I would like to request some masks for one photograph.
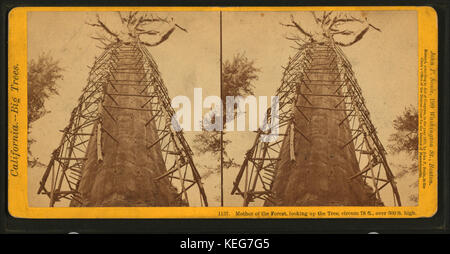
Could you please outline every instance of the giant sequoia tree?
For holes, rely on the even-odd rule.
[[[260,130],[253,146],[247,152],[241,169],[237,175],[232,193],[242,195],[245,207],[257,199],[263,199],[265,206],[370,206],[383,205],[380,191],[390,184],[394,193],[394,205],[400,205],[400,200],[393,175],[385,158],[385,151],[377,136],[361,91],[349,62],[340,48],[353,45],[363,39],[369,30],[381,31],[364,17],[358,18],[347,13],[337,12],[311,12],[312,25],[305,27],[300,20],[291,15],[289,23],[280,23],[293,32],[286,38],[297,43],[298,50],[285,67],[281,84],[276,93],[279,99],[279,111],[268,111],[268,116],[279,120],[280,135],[279,140],[267,142],[262,135],[270,135],[272,130]]]
[[[93,38],[104,44],[104,51],[96,60],[90,71],[88,81],[72,113],[68,124],[64,130],[60,145],[53,151],[51,159],[43,176],[38,193],[44,193],[50,197],[50,207],[63,198],[70,199],[70,206],[189,206],[189,197],[187,193],[194,186],[198,187],[199,201],[197,205],[208,205],[199,174],[192,159],[192,153],[182,133],[175,132],[171,125],[171,119],[175,113],[171,106],[169,95],[155,61],[146,47],[156,46],[166,41],[176,29],[187,31],[174,22],[172,18],[163,18],[154,14],[133,12],[125,13],[120,12],[102,18],[97,14],[95,21],[86,23],[97,32]]]
[[[276,205],[297,205],[301,206],[316,205],[379,205],[381,201],[377,196],[371,195],[371,191],[362,179],[349,180],[353,175],[358,174],[360,167],[355,154],[355,146],[352,141],[347,145],[348,141],[353,139],[350,122],[346,118],[353,113],[346,110],[345,104],[341,103],[343,96],[351,96],[339,90],[344,80],[337,74],[339,67],[333,60],[337,53],[332,48],[336,46],[350,46],[360,41],[370,28],[379,29],[370,24],[367,20],[340,13],[330,12],[324,12],[320,15],[311,12],[317,27],[314,32],[310,32],[291,16],[291,23],[284,26],[295,28],[299,35],[294,41],[312,46],[310,68],[303,70],[308,79],[299,91],[300,97],[295,104],[297,109],[293,113],[292,123],[289,129],[292,143],[287,139],[283,142],[278,167],[279,171],[274,180],[272,191],[277,195]],[[274,205],[267,201],[265,205]]]

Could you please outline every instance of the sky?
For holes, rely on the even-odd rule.
[[[354,15],[365,15],[371,23],[380,28],[381,32],[370,30],[361,41],[343,50],[353,67],[381,142],[387,147],[389,136],[394,132],[392,121],[409,105],[417,105],[417,19],[415,11],[371,11]],[[49,161],[51,152],[57,147],[61,137],[60,131],[64,128],[87,80],[90,67],[103,50],[98,47],[98,42],[90,38],[93,34],[93,28],[86,25],[86,21],[93,20],[95,12],[30,12],[28,16],[28,59],[35,59],[44,52],[48,52],[58,59],[63,69],[64,80],[59,83],[59,95],[51,98],[47,101],[46,108],[52,111],[34,124],[31,134],[37,141],[31,148],[32,154],[45,163]],[[161,17],[168,15],[189,31],[186,33],[180,30],[175,31],[167,41],[156,47],[148,48],[158,65],[171,97],[182,95],[193,98],[193,87],[203,87],[203,97],[220,94],[220,21],[218,12],[175,12],[171,13],[160,13]],[[295,53],[294,44],[285,38],[291,30],[279,24],[289,22],[291,13],[303,26],[312,27],[310,12],[222,12],[222,51],[224,59],[230,59],[238,53],[244,53],[260,70],[258,79],[255,83],[255,95],[272,96],[281,83],[282,68]],[[226,133],[226,138],[231,141],[227,151],[239,164],[243,160],[244,154],[253,142],[253,134],[246,132]],[[48,198],[36,193],[44,168],[29,168],[29,205],[34,206],[48,206]],[[225,206],[239,206],[243,203],[240,197],[229,195],[238,168],[231,168],[224,171],[224,196]],[[219,174],[213,174],[203,179],[210,205],[215,206],[219,205]],[[218,167],[217,159],[208,154],[202,155],[197,154],[193,157],[201,174],[207,174],[210,168]],[[418,176],[408,176],[397,180],[404,205],[415,205],[406,198],[416,190],[409,186]],[[388,155],[388,159],[395,174],[396,169],[395,165],[405,163],[408,157]],[[193,147],[192,140],[197,133],[189,131],[186,135],[187,142]],[[109,18],[113,13],[101,13],[102,17]]]

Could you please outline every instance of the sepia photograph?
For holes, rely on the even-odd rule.
[[[234,59],[242,53],[253,68],[246,68],[248,74],[241,74],[239,86],[251,88],[239,95],[268,96],[278,96],[279,101],[275,118],[268,116],[268,121],[274,121],[278,138],[272,142],[264,142],[260,136],[270,133],[271,129],[251,132],[226,132],[224,146],[225,150],[235,165],[225,170],[227,176],[226,193],[231,193],[228,202],[235,206],[416,206],[418,198],[418,124],[417,13],[413,11],[306,11],[302,12],[224,12],[223,17],[223,50],[225,59]],[[225,78],[223,88],[237,86],[234,82],[228,84]]]
[[[194,88],[201,88],[204,96],[220,94],[220,56],[219,13],[213,12],[29,12],[28,17],[28,104],[29,158],[28,197],[30,206],[94,207],[209,206],[206,193],[209,188],[212,193],[218,184],[202,180],[202,175],[209,174],[209,169],[219,168],[219,161],[194,153],[192,143],[197,133],[175,132],[171,119],[175,113],[171,105],[171,96],[180,95],[193,98]]]
[[[237,207],[396,206],[417,206],[419,189],[418,42],[418,18],[415,10],[389,11],[336,11],[129,11],[106,12],[32,11],[27,13],[28,186],[27,193],[29,207]]]

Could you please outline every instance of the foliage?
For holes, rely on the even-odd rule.
[[[405,108],[404,112],[393,121],[393,125],[396,132],[392,134],[389,140],[394,143],[390,145],[390,147],[394,153],[405,152],[409,154],[413,159],[417,159],[418,153],[418,112],[416,108],[412,106],[408,106],[410,107]]]
[[[254,87],[253,82],[258,79],[257,73],[260,70],[254,67],[254,61],[249,60],[244,54],[236,54],[231,61],[227,60],[223,63],[222,78],[223,82],[222,97],[226,99],[226,96],[239,96],[254,95]]]
[[[225,101],[226,96],[245,96],[254,94],[254,87],[253,82],[258,79],[257,73],[260,70],[254,67],[254,61],[250,60],[243,54],[236,54],[231,61],[229,60],[225,60],[222,67],[222,100]],[[231,141],[223,139],[221,144],[221,133],[217,131],[209,132],[205,131],[195,137],[194,143],[195,148],[199,151],[200,154],[210,153],[214,156],[219,156],[223,148],[223,164],[224,168],[227,168],[239,166],[234,160],[229,157],[226,151],[226,147]],[[223,128],[226,123],[226,114],[231,112],[223,113]]]
[[[51,111],[46,109],[45,102],[53,95],[58,95],[58,88],[57,81],[63,79],[63,75],[61,73],[63,70],[60,65],[58,60],[54,60],[52,56],[48,53],[44,53],[39,56],[37,60],[32,59],[32,60],[28,62],[28,71],[27,69],[28,81],[27,85],[28,91],[28,95],[27,99],[28,107],[27,113],[28,119],[28,134],[30,134],[32,128],[32,124]],[[30,158],[32,154],[31,155],[30,147],[36,141],[28,136],[28,151],[29,157],[28,162],[31,167],[38,165],[41,165],[37,158]]]
[[[196,149],[202,154],[207,153],[211,153],[212,155],[216,155],[220,154],[221,149],[220,140],[220,132],[212,131],[205,131],[201,133],[203,134],[196,135],[194,140],[195,146]],[[225,142],[224,146],[230,142]]]
[[[406,107],[402,114],[398,116],[393,122],[393,125],[396,132],[391,135],[389,140],[390,142],[389,149],[395,154],[401,153],[405,153],[409,155],[411,162],[407,165],[400,166],[401,170],[396,174],[396,177],[401,178],[409,174],[414,174],[418,172],[418,111],[416,107],[411,105],[408,107]],[[410,200],[417,203],[417,195],[410,195]],[[418,180],[409,186],[412,187],[418,185]]]

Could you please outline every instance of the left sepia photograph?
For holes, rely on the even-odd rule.
[[[172,120],[176,113],[172,99],[178,95],[189,100],[194,97],[195,90],[205,97],[220,93],[220,17],[218,12],[27,12],[28,68],[28,203],[30,207],[144,207],[219,206],[219,199],[209,193],[218,193],[219,184],[220,158],[202,152],[203,147],[196,145],[202,136],[199,132],[175,130]]]

